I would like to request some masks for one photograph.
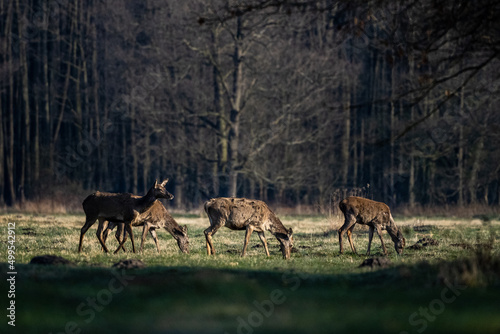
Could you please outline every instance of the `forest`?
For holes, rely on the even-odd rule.
[[[500,1],[490,0],[466,1],[420,0],[336,0],[216,0],[210,1],[118,0],[0,0],[0,207],[50,198],[69,203],[74,195],[88,194],[96,190],[144,194],[156,179],[170,178],[169,191],[175,195],[174,206],[181,209],[195,208],[211,197],[234,196],[256,198],[285,206],[311,206],[321,210],[347,192],[361,194],[397,207],[500,205]]]

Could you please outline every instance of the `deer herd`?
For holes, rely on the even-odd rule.
[[[86,217],[85,223],[81,230],[78,252],[82,251],[84,234],[98,219],[97,237],[104,252],[108,252],[106,241],[109,232],[118,227],[115,236],[119,244],[114,254],[121,249],[125,251],[124,243],[127,239],[127,232],[130,237],[134,254],[135,247],[132,227],[143,226],[140,251],[142,251],[148,231],[155,242],[158,253],[160,253],[156,229],[164,227],[177,242],[179,249],[184,253],[189,253],[189,243],[186,226],[179,226],[163,205],[158,199],[162,198],[171,200],[175,197],[165,189],[168,179],[160,183],[156,181],[144,197],[126,193],[109,193],[97,191],[86,198],[82,204]],[[270,256],[266,238],[264,232],[268,231],[277,239],[284,259],[290,259],[293,243],[293,232],[291,228],[287,229],[278,218],[263,201],[241,198],[213,198],[204,203],[204,209],[210,221],[210,225],[204,232],[206,240],[207,254],[212,256],[215,252],[212,237],[220,227],[225,226],[232,230],[246,230],[241,256],[245,256],[251,234],[256,231],[262,243],[267,256]],[[369,229],[369,240],[367,254],[369,256],[374,230],[379,236],[384,254],[388,254],[382,236],[382,230],[386,230],[392,239],[397,254],[402,254],[405,244],[405,239],[401,231],[395,224],[389,208],[386,204],[364,198],[351,196],[346,198],[339,203],[339,207],[345,217],[345,221],[338,231],[340,250],[343,254],[343,238],[345,231],[352,251],[357,254],[352,239],[352,232],[356,223],[367,225]]]

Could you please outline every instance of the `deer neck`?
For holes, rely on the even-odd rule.
[[[155,202],[156,198],[154,195],[152,187],[148,192],[147,194],[142,197],[137,199],[135,202],[135,210],[140,211],[138,212],[143,212],[149,208],[154,202]]]
[[[167,217],[162,217],[161,221],[160,221],[159,225],[164,228],[171,233],[172,233],[176,226],[175,220],[170,216],[165,216]]]
[[[271,225],[270,223],[268,230],[272,233],[270,234],[276,235],[277,233],[281,233],[287,235],[287,231],[280,220],[275,216],[274,215],[271,219]]]
[[[402,234],[399,228],[393,224],[390,224],[386,229],[388,233],[391,237],[392,241],[394,242],[398,241]]]

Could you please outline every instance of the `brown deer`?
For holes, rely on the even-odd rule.
[[[205,230],[207,251],[208,255],[215,254],[215,249],[212,242],[212,237],[220,227],[225,226],[233,230],[246,230],[244,244],[241,256],[245,256],[249,240],[253,231],[257,232],[265,250],[267,256],[270,256],[265,236],[264,231],[268,230],[276,237],[279,242],[282,253],[284,259],[289,259],[293,242],[292,237],[293,233],[292,229],[286,229],[278,218],[268,207],[264,202],[257,200],[253,200],[242,198],[214,198],[204,203],[204,208],[210,220],[210,227]]]
[[[99,225],[103,226],[105,221],[123,222],[126,230],[129,234],[131,238],[133,251],[135,254],[135,248],[133,234],[131,226],[138,216],[149,208],[154,203],[157,198],[165,198],[171,200],[174,196],[165,189],[168,179],[161,183],[155,182],[146,195],[141,197],[135,196],[129,193],[116,193],[96,192],[90,195],[84,200],[82,204],[86,217],[86,221],[81,230],[80,240],[78,252],[82,252],[83,238],[87,230],[99,219]],[[98,238],[105,252],[109,252],[103,240],[101,231],[98,230]],[[117,253],[125,241],[123,239],[122,242],[114,253]]]
[[[137,217],[132,226],[143,226],[143,230],[140,251],[142,252],[147,233],[149,231],[155,242],[158,253],[160,252],[156,229],[161,228],[165,228],[173,237],[177,242],[179,249],[184,253],[189,253],[189,239],[187,233],[187,226],[179,226],[175,220],[160,201],[156,200],[153,205]],[[115,237],[121,245],[122,238],[126,238],[124,227],[124,223],[109,221],[106,226],[102,226],[97,229],[105,229],[103,232],[103,239],[105,244],[109,232],[113,230],[116,225],[118,228]]]
[[[400,229],[395,224],[389,208],[386,204],[355,196],[344,199],[338,204],[345,217],[345,222],[338,232],[339,236],[340,249],[340,253],[343,254],[343,234],[347,231],[348,238],[352,251],[357,254],[352,239],[352,231],[356,223],[367,225],[369,226],[369,239],[367,255],[369,255],[374,230],[376,230],[380,238],[384,254],[388,254],[382,236],[382,230],[387,230],[394,243],[395,249],[398,254],[402,253],[405,246],[405,239]]]

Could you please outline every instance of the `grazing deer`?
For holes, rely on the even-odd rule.
[[[165,198],[171,200],[174,196],[165,189],[168,179],[161,183],[155,182],[146,195],[141,197],[135,196],[129,193],[107,193],[98,191],[90,195],[84,200],[82,204],[86,217],[86,221],[81,230],[80,240],[78,252],[82,251],[83,238],[87,230],[99,219],[99,225],[103,226],[105,221],[123,222],[126,230],[129,234],[131,238],[133,251],[135,254],[135,248],[133,234],[131,226],[138,216],[152,205],[157,198]],[[103,240],[101,231],[98,230],[97,236],[105,252],[109,252]],[[122,242],[114,253],[117,253],[125,241],[123,239]]]
[[[293,232],[292,229],[286,229],[278,218],[268,207],[264,202],[257,200],[253,200],[242,198],[214,198],[204,203],[204,208],[210,220],[210,227],[205,230],[207,251],[208,255],[215,254],[215,249],[212,242],[212,237],[220,227],[225,226],[233,230],[246,230],[244,244],[241,256],[245,256],[249,240],[253,231],[257,232],[266,252],[267,256],[270,256],[265,236],[264,231],[268,230],[275,236],[280,243],[280,246],[284,259],[289,259],[293,242],[292,236]]]
[[[357,254],[352,239],[352,231],[356,223],[367,225],[369,226],[369,239],[367,255],[369,255],[374,230],[376,230],[380,238],[384,254],[388,254],[382,236],[382,230],[386,229],[394,242],[396,253],[401,254],[405,246],[405,239],[400,229],[395,224],[389,208],[386,204],[359,197],[348,197],[340,202],[339,206],[345,217],[344,225],[338,230],[340,247],[340,253],[343,254],[343,234],[347,231],[348,238],[352,251]]]
[[[158,253],[160,253],[156,229],[163,227],[170,233],[177,242],[179,249],[184,253],[189,253],[189,241],[187,233],[187,226],[179,226],[164,206],[158,199],[153,204],[153,205],[137,217],[132,226],[143,226],[143,230],[140,251],[142,252],[147,233],[149,231],[155,242]],[[103,238],[105,244],[109,232],[113,230],[116,225],[118,227],[115,237],[121,245],[122,237],[127,238],[124,229],[124,223],[109,221],[107,226],[98,227],[102,230],[104,227]]]

